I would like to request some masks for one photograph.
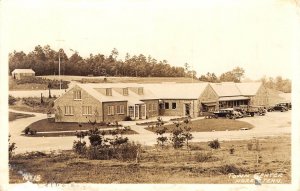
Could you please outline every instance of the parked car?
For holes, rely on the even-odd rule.
[[[270,107],[268,108],[268,112],[277,111],[282,111],[280,112],[288,111],[288,108],[284,106],[280,105],[276,105],[272,107]]]
[[[227,108],[225,109],[219,109],[219,111],[214,112],[215,118],[221,117],[225,117],[229,119],[234,119],[239,118],[244,116],[240,113],[241,112],[236,111],[232,108]]]
[[[291,110],[292,108],[292,104],[289,102],[284,102],[286,103],[280,103],[275,105],[278,106],[283,106]]]

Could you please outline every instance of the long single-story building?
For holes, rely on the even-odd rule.
[[[260,83],[161,83],[149,84],[127,83],[99,83],[97,84],[77,84],[65,93],[54,102],[54,108],[56,112],[56,121],[67,122],[87,122],[91,120],[110,122],[117,121],[121,121],[128,117],[134,120],[160,116],[185,116],[196,117],[200,116],[205,112],[212,112],[221,108],[228,108],[241,105],[255,105],[268,106],[268,94],[265,87]]]
[[[18,79],[18,80],[28,77],[33,77],[35,76],[35,72],[31,69],[16,69],[12,71],[12,76],[14,79]]]

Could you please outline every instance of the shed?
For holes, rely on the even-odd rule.
[[[35,72],[31,69],[16,69],[12,71],[12,75],[14,79],[18,79],[18,80],[29,77],[33,77],[35,76]]]

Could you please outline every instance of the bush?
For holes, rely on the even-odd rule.
[[[134,143],[125,143],[123,144],[115,147],[107,146],[102,146],[90,147],[87,149],[86,156],[88,159],[95,160],[95,159],[102,160],[118,159],[119,160],[135,160],[139,151],[140,147],[141,146]]]
[[[37,133],[37,131],[32,129],[31,128],[29,132],[31,136],[32,135],[36,135]]]
[[[29,134],[30,129],[31,128],[27,127],[24,129],[24,132],[26,135]]]
[[[130,116],[126,116],[124,119],[124,121],[132,121],[132,118]]]
[[[213,149],[219,149],[220,148],[220,144],[218,140],[219,139],[216,139],[214,140],[210,142],[209,142],[208,146],[209,146]]]
[[[229,151],[230,154],[234,154],[235,150],[234,148],[230,148]]]
[[[243,173],[243,171],[244,170],[240,169],[234,165],[232,164],[226,164],[226,165],[219,167],[219,172],[221,172],[223,174],[227,174],[231,173],[238,174]]]
[[[195,158],[196,161],[199,162],[209,162],[218,160],[218,158],[213,156],[212,153],[198,152],[200,153],[196,153]]]
[[[14,146],[17,144],[13,142],[14,143],[10,143],[10,139],[11,135],[9,135],[9,140],[8,138],[9,144],[8,150],[9,152],[9,158],[13,158],[12,157],[14,153],[14,150],[18,147]]]
[[[173,148],[177,149],[183,147],[185,139],[185,137],[183,135],[183,130],[181,129],[174,129],[172,132],[170,140],[173,146]]]
[[[86,153],[87,147],[86,148],[86,143],[84,140],[83,142],[79,141],[74,141],[73,144],[73,151],[76,153],[81,155]]]
[[[17,100],[16,98],[10,95],[9,96],[9,102],[8,100],[9,105],[14,105]]]

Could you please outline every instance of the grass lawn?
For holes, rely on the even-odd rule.
[[[40,183],[69,183],[73,182],[80,183],[186,183],[241,183],[254,184],[253,175],[257,173],[280,173],[281,177],[274,179],[279,183],[291,184],[291,143],[290,136],[283,136],[281,137],[269,137],[264,139],[252,140],[230,141],[220,142],[221,148],[213,151],[208,147],[208,143],[192,143],[191,150],[181,149],[175,150],[169,147],[163,149],[155,147],[149,147],[142,146],[142,151],[140,154],[140,161],[137,165],[134,161],[106,160],[90,160],[77,156],[71,151],[64,151],[60,154],[50,154],[35,156],[27,156],[20,154],[13,157],[10,161],[10,183],[14,183],[25,182],[17,171],[21,170],[32,175],[40,175],[41,179]],[[250,174],[249,182],[237,182],[244,179],[231,178],[233,174]],[[264,179],[262,184],[267,184],[268,179]],[[228,150],[232,148],[235,150],[232,154]],[[254,144],[250,150],[249,144]]]
[[[191,132],[207,132],[215,130],[216,131],[223,131],[228,130],[230,131],[235,130],[239,130],[242,128],[246,128],[250,129],[254,126],[246,122],[235,120],[228,119],[224,119],[218,118],[220,119],[203,119],[192,121],[188,125],[190,128],[191,126]],[[163,126],[167,128],[167,132],[170,132],[176,127],[175,124],[172,124]],[[155,132],[156,130],[156,128],[147,127],[146,129],[150,131]]]
[[[84,130],[88,130],[94,127],[93,126],[93,125],[86,123],[85,123],[81,125],[83,126],[79,127],[78,123],[72,122],[49,122],[48,119],[43,119],[33,123],[28,126],[29,128],[37,131],[38,132],[60,131],[69,131]],[[109,128],[113,128],[113,126],[109,126],[105,125],[106,126],[101,126],[96,124],[95,127],[96,127],[100,130],[106,129]]]
[[[34,115],[30,114],[17,113],[13,112],[9,112],[9,121],[14,121],[14,120],[23,118],[34,117]]]

